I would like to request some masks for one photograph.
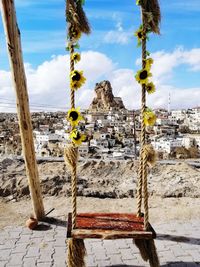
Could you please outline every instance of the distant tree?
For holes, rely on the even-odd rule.
[[[189,158],[190,156],[190,154],[188,150],[184,147],[178,147],[174,149],[176,157],[176,158],[183,159]]]
[[[197,147],[191,147],[188,149],[190,156],[190,158],[198,158],[199,156],[199,151]]]

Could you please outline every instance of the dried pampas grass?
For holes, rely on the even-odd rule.
[[[84,257],[86,256],[86,251],[84,243],[85,242],[81,239],[74,239],[72,238],[68,240],[68,256],[67,261],[68,267],[85,267]]]
[[[71,27],[71,28],[76,29],[76,31],[88,34],[91,32],[89,23],[82,6],[81,1],[67,0],[66,9],[66,18]]]
[[[147,23],[149,30],[150,30],[155,33],[160,34],[160,29],[161,15],[160,8],[158,0],[141,0],[141,4],[143,11],[143,13],[145,20]]]
[[[147,162],[149,166],[149,167],[153,167],[155,164],[157,159],[157,155],[152,145],[150,144],[148,144],[144,146],[144,150],[146,155],[147,155]]]

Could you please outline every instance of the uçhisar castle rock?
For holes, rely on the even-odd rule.
[[[93,111],[108,110],[114,110],[125,109],[125,107],[121,98],[119,97],[114,97],[112,90],[112,87],[110,82],[106,80],[96,84],[95,89],[96,96],[95,97],[90,105],[89,109]]]

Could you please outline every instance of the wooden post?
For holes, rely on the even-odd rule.
[[[14,0],[1,0],[1,8],[2,16],[6,38],[8,51],[13,83],[14,89],[15,87],[16,97],[17,111],[19,123],[22,146],[23,153],[26,167],[26,171],[28,179],[31,198],[35,215],[37,219],[42,219],[44,216],[44,209],[41,191],[38,171],[35,153],[33,138],[32,128],[31,117],[29,109],[29,102],[27,89],[27,85],[23,61],[21,46],[20,32],[17,24],[16,13],[15,9]]]

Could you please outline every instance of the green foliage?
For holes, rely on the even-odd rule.
[[[76,49],[79,49],[80,47],[79,43],[77,43],[72,46]],[[70,49],[70,44],[68,42],[68,45],[66,47],[66,51],[69,51]]]
[[[148,51],[146,51],[146,56],[149,57],[150,56],[150,52]]]
[[[81,3],[81,5],[84,5],[85,4],[85,0],[77,0],[77,3]]]

